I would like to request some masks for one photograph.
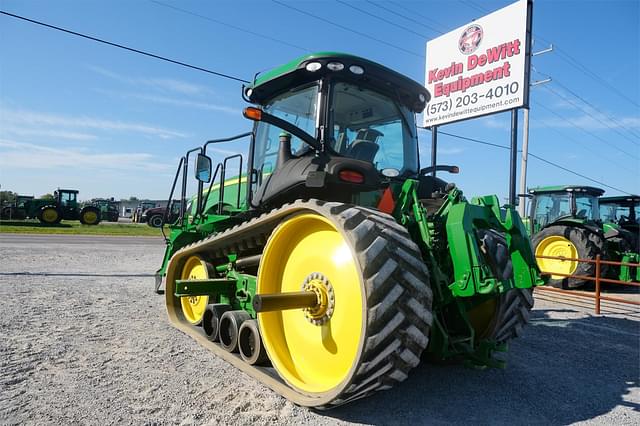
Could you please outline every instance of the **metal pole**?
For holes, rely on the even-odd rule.
[[[517,136],[518,114],[518,109],[516,108],[512,110],[511,123],[511,132],[510,165],[509,188],[509,197],[508,204],[512,206],[516,206],[516,181],[517,147]]]
[[[523,124],[523,142],[521,160],[521,169],[519,193],[521,194],[525,194],[527,189],[526,187],[527,169],[528,152],[529,132],[529,109],[525,107],[524,111]],[[525,204],[527,199],[523,198],[519,200],[518,211],[521,217],[525,217],[526,213]]]
[[[596,277],[595,278],[596,296],[595,311],[596,315],[600,315],[601,305],[601,287],[600,278],[601,266],[600,264],[601,258],[599,253],[596,257],[596,269],[595,273]]]
[[[431,129],[432,134],[431,155],[432,176],[435,178],[436,176],[437,151],[437,126],[432,126]]]

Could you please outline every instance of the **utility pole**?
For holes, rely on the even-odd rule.
[[[519,190],[520,194],[526,194],[527,189],[526,184],[528,153],[529,131],[529,108],[524,108],[523,125],[523,143],[521,161],[520,187]],[[521,217],[525,217],[526,213],[525,198],[518,204],[518,211]],[[532,57],[553,51],[553,45],[551,44],[549,48],[531,54]],[[537,81],[531,83],[530,87],[550,82],[551,78]],[[524,198],[523,195],[520,196]]]

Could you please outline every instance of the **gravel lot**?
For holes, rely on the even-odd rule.
[[[316,424],[571,424],[640,424],[640,323],[635,316],[593,316],[579,304],[567,305],[539,299],[524,337],[512,343],[506,370],[470,370],[457,365],[421,365],[402,386],[330,412],[316,412],[295,406],[225,363],[167,324],[163,298],[154,294],[152,273],[159,265],[164,248],[160,240],[148,238],[12,236],[0,233],[0,424]]]

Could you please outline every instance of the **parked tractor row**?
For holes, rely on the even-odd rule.
[[[604,260],[627,263],[639,263],[640,257],[638,218],[636,212],[640,206],[640,197],[634,195],[603,198],[604,190],[589,186],[570,185],[533,188],[529,192],[531,197],[530,214],[528,226],[534,251],[541,270],[552,273],[548,284],[555,287],[570,288],[580,287],[589,281],[578,277],[583,276],[592,277],[595,273],[595,264],[591,263],[547,258],[541,256],[594,260],[598,254]],[[624,265],[620,267],[611,266],[603,268],[604,276],[624,281],[640,281],[640,270]],[[560,274],[577,276],[568,278]]]
[[[90,205],[80,206],[77,199],[78,191],[69,189],[57,189],[53,195],[53,199],[45,198],[36,198],[29,196],[18,195],[14,204],[2,207],[1,214],[3,219],[21,220],[28,219],[38,219],[41,223],[51,225],[58,224],[62,220],[79,220],[82,224],[91,225],[97,225],[101,219],[101,212],[100,208],[94,205]]]

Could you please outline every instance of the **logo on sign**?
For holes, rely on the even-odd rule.
[[[481,42],[483,37],[483,30],[481,26],[476,24],[472,24],[465,29],[461,35],[459,40],[458,45],[460,52],[466,55],[473,53],[477,49]]]

